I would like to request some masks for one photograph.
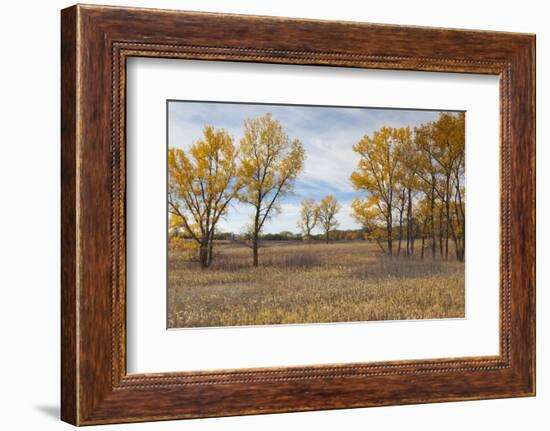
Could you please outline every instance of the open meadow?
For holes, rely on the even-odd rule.
[[[457,318],[464,317],[464,274],[466,206],[465,173],[465,111],[447,111],[253,103],[170,101],[168,107],[169,120],[167,209],[168,213],[168,327],[175,328]]]
[[[216,241],[214,245],[215,258],[208,270],[202,270],[197,262],[189,262],[180,251],[169,250],[168,259],[168,327],[173,328],[338,322],[417,319],[461,318],[465,314],[464,263],[457,260],[439,260],[398,257],[391,259],[384,255],[373,241],[348,241],[325,243],[318,241],[307,243],[299,241],[263,241],[259,251],[259,267],[253,267],[251,249],[242,243],[231,241]]]

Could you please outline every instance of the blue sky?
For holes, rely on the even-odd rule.
[[[328,194],[333,194],[343,206],[337,217],[341,229],[356,229],[360,227],[351,217],[350,205],[354,197],[362,194],[352,188],[349,178],[357,164],[358,158],[351,147],[366,134],[370,134],[384,125],[395,127],[414,126],[436,119],[441,111],[426,111],[395,109],[303,106],[297,105],[267,105],[203,102],[170,101],[168,107],[168,146],[185,149],[202,137],[203,126],[208,125],[226,129],[238,144],[242,136],[244,119],[260,117],[269,111],[283,126],[290,139],[299,139],[304,146],[306,154],[304,170],[296,182],[294,194],[285,197],[281,202],[282,211],[265,225],[264,233],[274,233],[284,231],[298,232],[297,223],[301,201],[309,196],[317,200]],[[234,202],[227,217],[219,223],[219,231],[243,232],[252,215],[252,206]]]

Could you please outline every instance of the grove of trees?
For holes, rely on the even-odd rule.
[[[339,223],[336,218],[337,213],[341,210],[341,206],[333,195],[330,194],[321,199],[318,205],[313,198],[307,198],[301,202],[300,218],[297,224],[301,231],[305,240],[311,240],[313,231],[317,226],[322,230],[325,241],[328,245],[330,234],[338,227]]]
[[[301,202],[300,218],[297,224],[300,230],[303,235],[303,238],[307,240],[311,239],[313,230],[314,230],[318,223],[319,217],[319,211],[315,201],[313,198],[307,198]]]
[[[182,227],[187,235],[194,241],[198,250],[199,261],[202,268],[207,268],[212,261],[215,229],[221,217],[227,214],[229,204],[234,198],[255,208],[251,225],[253,265],[258,267],[258,251],[259,235],[267,220],[280,209],[278,204],[282,197],[292,192],[295,179],[302,170],[305,156],[303,146],[299,140],[290,140],[279,122],[268,113],[260,118],[244,121],[244,135],[238,147],[234,145],[233,140],[225,130],[206,126],[203,131],[203,138],[193,144],[187,152],[178,148],[170,148],[168,156],[168,204],[173,226]]]
[[[449,240],[454,243],[455,258],[464,260],[465,238],[465,194],[464,113],[440,113],[438,120],[417,127],[412,130],[408,127],[402,128],[383,127],[370,136],[366,135],[352,148],[360,157],[357,168],[351,175],[351,181],[355,189],[364,192],[364,196],[356,198],[352,204],[352,214],[356,221],[362,225],[369,239],[373,239],[388,256],[399,255],[413,256],[415,252],[415,238],[421,238],[420,257],[424,258],[426,238],[430,239],[432,259],[438,255],[445,260],[449,258]]]
[[[245,120],[242,138],[237,145],[227,131],[209,126],[204,127],[202,137],[187,149],[170,148],[168,154],[168,207],[171,229],[182,231],[186,246],[192,248],[202,268],[209,267],[214,257],[214,240],[234,235],[216,231],[220,220],[227,215],[233,201],[249,205],[253,211],[247,231],[247,244],[251,248],[253,265],[258,267],[260,238],[286,238],[310,240],[321,235],[327,244],[330,238],[345,240],[365,239],[374,241],[388,257],[425,257],[427,247],[432,258],[464,260],[465,238],[465,162],[464,145],[465,113],[442,113],[436,120],[416,127],[383,127],[369,135],[365,134],[351,149],[360,157],[355,170],[351,173],[350,184],[359,194],[351,204],[351,215],[363,229],[359,230],[338,231],[338,213],[343,208],[333,195],[327,195],[318,202],[310,197],[302,201],[297,225],[301,233],[261,234],[269,220],[280,212],[282,199],[293,192],[296,180],[303,170],[306,153],[301,142],[288,136],[280,122],[269,113],[258,118]],[[316,236],[314,230],[322,233]]]

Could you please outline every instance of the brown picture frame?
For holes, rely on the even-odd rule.
[[[405,404],[527,396],[535,395],[535,35],[416,27],[128,8],[78,5],[61,11],[61,141],[62,238],[61,419],[75,425],[82,425]],[[134,56],[406,70],[492,74],[500,76],[501,181],[500,354],[496,356],[318,366],[128,375],[126,371],[125,282],[125,66],[127,57]]]

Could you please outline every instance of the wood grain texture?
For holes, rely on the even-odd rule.
[[[62,419],[76,425],[199,417],[328,409],[533,395],[535,390],[535,207],[534,81],[535,39],[533,35],[350,23],[93,6],[76,6],[62,11]],[[211,60],[495,74],[501,78],[501,345],[499,357],[442,358],[433,360],[279,368],[126,375],[125,326],[126,269],[125,264],[125,141],[126,58],[138,56]]]
[[[76,277],[76,214],[77,210],[76,199],[76,91],[76,69],[77,59],[76,38],[77,30],[76,9],[72,8],[62,15],[61,30],[61,207],[61,253],[62,257],[61,276],[61,311],[62,315],[61,328],[61,416],[63,420],[72,423],[77,422],[78,397],[77,392],[77,307],[76,290],[77,286]]]

